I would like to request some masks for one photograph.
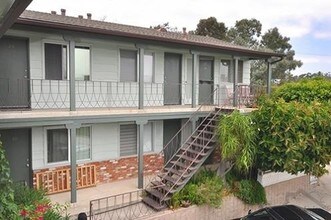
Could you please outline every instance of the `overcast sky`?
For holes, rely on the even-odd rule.
[[[177,27],[180,31],[184,26],[189,30],[194,30],[200,18],[206,18],[213,16],[224,23],[229,27],[234,25],[235,21],[244,18],[255,18],[262,22],[263,28],[263,32],[272,27],[278,27],[282,35],[292,38],[290,42],[296,52],[296,59],[302,60],[304,65],[293,73],[297,74],[320,71],[327,72],[331,72],[331,0],[232,0],[228,1],[218,0],[110,0],[34,0],[27,9],[32,10],[47,12],[55,10],[59,13],[61,8],[67,9],[67,15],[73,16],[84,15],[85,18],[87,13],[92,13],[92,19],[101,20],[125,24],[147,27],[164,23],[169,22],[171,27]]]

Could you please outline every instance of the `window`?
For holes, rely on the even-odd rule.
[[[144,82],[148,83],[152,83],[153,82],[154,74],[154,57],[153,53],[145,53],[144,58]]]
[[[76,150],[77,156],[76,154],[77,160],[82,160],[91,159],[91,131],[90,127],[82,127],[76,130]]]
[[[221,82],[231,82],[229,83],[233,82],[233,75],[231,74],[230,67],[230,61],[228,60],[222,60],[221,63],[220,67],[221,69],[220,68],[221,76]]]
[[[120,50],[120,81],[123,82],[137,82],[137,53],[136,51],[124,50]]]
[[[229,60],[222,60],[221,63],[221,80],[225,79],[226,76],[227,78],[227,80],[223,80],[228,82],[230,83],[233,83],[234,79],[234,76],[232,72],[231,73],[230,62]],[[239,60],[238,63],[238,74],[237,83],[242,83],[243,81],[243,61]]]
[[[75,50],[75,79],[78,80],[90,80],[90,48],[88,47],[76,47]]]
[[[56,129],[47,129],[47,162],[50,163],[65,162],[69,161],[69,138],[68,129],[62,128]],[[82,127],[76,130],[76,150],[77,160],[82,160],[91,159],[91,131],[90,127]]]
[[[154,140],[153,135],[153,127],[154,127],[152,122],[147,123],[144,127],[144,142],[143,151],[146,152],[151,152],[153,149],[153,144]]]
[[[67,47],[66,45],[56,44],[45,43],[44,47],[45,57],[45,79],[52,80],[62,80],[67,78]]]
[[[61,162],[68,161],[68,130],[66,129],[49,129],[51,130],[47,130],[47,161],[48,163]]]
[[[120,156],[125,156],[136,155],[137,153],[137,128],[136,124],[127,124],[123,125],[120,125]]]

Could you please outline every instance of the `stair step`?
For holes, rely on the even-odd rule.
[[[161,204],[158,202],[147,196],[142,199],[142,200],[144,203],[157,211],[160,211],[165,209],[166,208],[167,208],[166,204]]]
[[[187,142],[186,144],[190,146],[195,146],[200,148],[201,150],[203,148],[208,150],[209,149],[213,148],[213,146],[205,145],[194,142]]]
[[[166,185],[166,184],[163,183],[159,181],[152,181],[151,183],[155,186],[159,188],[161,188],[166,191],[170,193],[173,193],[177,191],[176,188],[172,188],[171,190],[171,187]]]
[[[177,161],[171,161],[171,163],[177,166],[179,166],[185,169],[190,165],[187,165],[181,162]],[[192,171],[196,169],[196,167],[194,166],[190,166],[188,169]]]
[[[192,136],[193,139],[200,140],[207,142],[210,141],[208,142],[214,143],[217,141],[212,138],[205,138],[202,136]]]
[[[199,133],[204,132],[202,133],[211,134],[213,135],[215,133],[212,131],[207,131],[203,129],[199,129],[198,132]]]
[[[183,159],[187,161],[192,162],[193,160],[193,163],[197,163],[201,162],[201,159],[196,159],[196,156],[192,157],[186,155],[180,154],[182,155],[175,155],[181,159]]]
[[[195,154],[199,154],[200,152],[200,155],[204,156],[208,154],[207,153],[200,151],[190,148],[182,148],[181,151],[184,151]]]
[[[185,178],[189,176],[191,175],[186,171],[185,173],[185,170],[180,170],[173,168],[165,168],[165,171],[176,175],[179,176],[181,176]]]
[[[176,179],[168,175],[164,174],[160,174],[158,175],[162,180],[166,180],[168,182],[172,183],[174,185],[179,185],[183,184],[183,181]]]
[[[148,188],[147,187],[146,192],[154,196],[160,200],[163,199],[163,201],[171,200],[169,199],[172,197],[166,196],[164,199],[164,194],[159,191],[155,188]]]

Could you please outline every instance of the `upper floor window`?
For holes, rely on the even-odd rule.
[[[45,57],[45,79],[52,80],[62,80],[67,79],[67,46],[65,45],[57,44],[45,43],[44,47]]]
[[[137,82],[137,52],[132,50],[120,50],[120,81],[123,82]]]
[[[235,82],[234,81],[234,78],[233,71],[231,71],[231,66],[230,68],[231,63],[230,60],[222,60],[221,63],[221,70],[220,68],[221,74],[221,81],[225,81],[231,83]],[[240,60],[238,62],[238,74],[237,83],[242,83],[243,81],[243,62],[244,61]]]
[[[77,46],[75,49],[75,79],[78,80],[90,80],[90,48],[88,47],[83,47]]]
[[[154,57],[153,53],[145,53],[144,56],[144,82],[148,83],[152,83],[154,80]]]

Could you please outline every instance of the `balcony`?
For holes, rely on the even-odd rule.
[[[261,87],[254,87],[247,85],[239,84],[233,90],[233,84],[223,83],[217,85],[203,83],[195,86],[195,102],[197,107],[192,107],[192,84],[144,83],[143,110],[139,109],[139,82],[133,82],[90,81],[75,81],[75,97],[76,113],[70,112],[70,82],[66,80],[55,80],[33,79],[16,80],[0,79],[0,110],[2,110],[0,119],[6,119],[34,118],[67,117],[77,116],[75,117],[94,116],[125,115],[163,113],[169,114],[180,113],[189,115],[196,110],[202,104],[207,105],[206,113],[210,108],[207,106],[236,106],[241,108],[247,106],[252,107],[256,99],[256,95],[262,92]]]

